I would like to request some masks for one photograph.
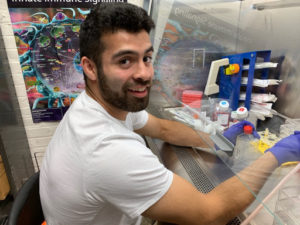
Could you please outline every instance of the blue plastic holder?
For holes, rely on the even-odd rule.
[[[240,94],[242,71],[248,70],[248,81],[246,87],[246,97],[244,106],[250,111],[250,105],[253,83],[255,67],[255,63],[257,62],[257,58],[262,58],[264,62],[270,62],[271,50],[266,50],[264,51],[256,51],[243,53],[224,56],[223,58],[229,58],[229,64],[238,64],[240,68],[239,72],[235,74],[229,75],[225,75],[225,68],[223,67],[220,68],[219,93],[219,98],[225,99],[229,99],[231,103],[230,108],[235,111],[239,106],[239,98]],[[261,75],[260,79],[267,79],[269,70],[268,68],[264,68]],[[242,69],[244,65],[249,65],[249,69]]]

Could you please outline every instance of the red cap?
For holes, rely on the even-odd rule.
[[[243,128],[245,134],[252,134],[253,130],[252,126],[248,125],[245,125]]]

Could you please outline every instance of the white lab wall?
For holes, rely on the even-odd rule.
[[[9,12],[6,0],[0,0],[0,27],[2,35],[0,38],[4,40],[4,46],[0,46],[0,51],[6,51],[7,59],[0,59],[9,64],[16,92],[17,97],[23,120],[26,132],[33,161],[36,170],[38,169],[37,164],[35,159],[38,158],[38,165],[40,166],[42,161],[42,157],[45,150],[59,122],[49,122],[33,123],[31,113],[27,96],[25,88],[25,85],[20,65],[18,57],[18,54],[11,24]],[[143,0],[128,0],[129,3],[135,4],[139,6],[143,6]],[[33,156],[36,155],[37,157]]]
[[[254,43],[256,48],[267,48],[274,49],[273,54],[279,54],[275,51],[279,50],[283,50],[291,52],[297,51],[298,53],[299,47],[299,40],[300,28],[298,25],[298,21],[300,21],[300,5],[297,7],[292,7],[261,10],[261,11],[252,9],[252,6],[255,1],[253,0],[247,0],[242,3],[241,9],[243,14],[240,19],[239,23],[239,27],[242,29],[251,31],[255,35],[255,39]]]
[[[139,6],[142,7],[143,5],[143,0],[128,0],[128,3],[134,4]]]

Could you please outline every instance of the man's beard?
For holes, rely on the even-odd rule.
[[[130,112],[136,112],[140,111],[144,109],[148,106],[149,100],[149,96],[151,84],[150,80],[146,81],[140,80],[136,80],[134,84],[130,85],[129,83],[125,83],[122,88],[120,93],[113,91],[109,86],[107,82],[107,78],[102,69],[100,69],[98,73],[99,86],[101,95],[102,95],[103,99],[111,105],[119,109]],[[143,98],[138,98],[133,96],[129,96],[127,90],[128,92],[128,87],[129,87],[133,85],[148,85],[147,90],[148,95]]]

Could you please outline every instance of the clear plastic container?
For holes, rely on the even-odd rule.
[[[294,225],[299,225],[300,223],[300,169],[296,170],[292,170],[286,177],[288,177],[288,178],[279,189],[276,204],[274,215],[280,220],[274,220],[274,221],[273,225],[283,224]],[[300,168],[299,165],[298,163],[297,168]]]
[[[233,156],[237,165],[239,163],[244,167],[245,162],[249,163],[255,161],[261,154],[255,148],[252,143],[253,142],[257,140],[253,135],[253,130],[252,126],[249,125],[245,125],[243,129],[244,129],[244,133],[243,133],[237,137],[236,145],[234,151]]]
[[[249,210],[246,211],[250,213],[241,225],[263,224],[266,225],[300,225],[300,163],[295,166],[291,166],[283,168],[282,167],[271,175],[256,199],[261,202],[257,205],[253,203]],[[274,185],[270,185],[270,183],[274,183]]]

